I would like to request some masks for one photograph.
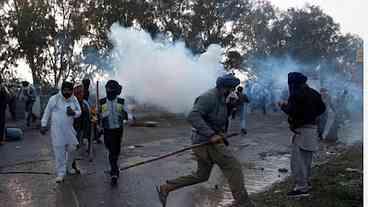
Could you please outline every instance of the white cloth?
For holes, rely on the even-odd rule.
[[[57,176],[65,177],[67,170],[71,170],[73,161],[74,161],[76,153],[76,147],[75,145],[55,146],[54,144],[53,148],[55,159],[55,168]]]
[[[248,103],[244,103],[241,110],[240,111],[240,128],[243,129],[247,129],[247,115]]]
[[[327,135],[328,135],[333,124],[334,123],[336,114],[335,113],[332,109],[331,107],[327,106],[327,111],[324,113],[327,113],[327,120],[325,125],[324,130],[322,133],[322,138],[325,139],[326,139]]]
[[[51,116],[51,137],[53,146],[77,145],[78,141],[76,137],[76,132],[73,126],[74,118],[78,118],[81,114],[81,109],[79,104],[75,96],[71,96],[70,98],[66,99],[64,97],[60,92],[50,98],[47,105],[42,118],[41,123],[42,127],[46,127],[49,119]],[[66,111],[69,105],[75,112],[75,116],[67,116]]]
[[[309,151],[313,152],[318,150],[318,146],[319,146],[317,133],[315,125],[305,125],[301,128],[298,128],[294,130],[298,132],[298,134],[294,134],[292,138],[292,143],[302,149],[302,150]]]

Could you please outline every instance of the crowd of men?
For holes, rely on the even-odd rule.
[[[239,86],[240,80],[231,73],[218,78],[215,87],[200,95],[194,102],[193,107],[187,118],[192,127],[191,139],[193,144],[209,143],[203,147],[192,150],[197,160],[197,171],[192,174],[169,180],[156,188],[161,204],[165,206],[168,195],[177,189],[207,181],[210,175],[214,165],[218,165],[228,181],[234,200],[234,206],[245,206],[250,207],[255,205],[250,200],[244,185],[244,178],[240,164],[227,144],[226,135],[228,128],[237,113],[240,117],[240,132],[247,135],[247,111],[248,105],[252,100],[246,95],[243,87]],[[321,94],[308,86],[306,76],[297,72],[290,72],[288,76],[288,99],[278,103],[280,109],[288,115],[289,128],[293,133],[291,163],[291,169],[295,182],[294,188],[289,192],[287,196],[308,196],[311,188],[310,178],[311,172],[312,155],[318,148],[318,137],[314,134],[318,131],[318,136],[323,137],[325,123],[327,118],[326,111],[336,109],[332,106],[326,89],[321,89]],[[55,161],[56,182],[61,183],[68,174],[75,174],[80,172],[75,159],[77,149],[84,139],[90,140],[93,122],[93,111],[89,97],[90,80],[83,80],[81,84],[75,84],[67,81],[63,82],[60,91],[49,99],[41,120],[41,134],[45,135],[49,127]],[[123,87],[115,80],[108,80],[105,86],[106,97],[97,100],[96,109],[97,121],[104,136],[104,143],[109,153],[108,160],[110,167],[111,185],[117,185],[119,176],[119,169],[118,162],[125,122],[133,118],[128,112],[124,99],[120,97]],[[32,106],[35,101],[35,92],[28,82],[23,82],[18,97],[25,101],[25,115],[26,125],[30,124],[32,117]],[[0,101],[0,143],[3,143],[5,126],[5,109],[8,101]],[[10,93],[6,87],[0,84],[0,100],[9,100]]]

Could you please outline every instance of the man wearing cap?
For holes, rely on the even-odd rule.
[[[76,146],[78,145],[78,141],[76,137],[76,132],[73,127],[74,119],[79,117],[81,114],[81,109],[77,99],[73,94],[73,83],[65,81],[62,85],[60,92],[50,98],[44,112],[41,122],[41,134],[45,134],[47,130],[47,124],[50,117],[51,117],[51,136],[54,154],[55,156],[56,171],[57,175],[56,182],[58,183],[62,182],[66,174],[75,174],[79,172],[79,171],[74,164],[76,153]]]
[[[124,127],[124,120],[128,120],[128,114],[126,108],[124,104],[124,99],[118,97],[121,93],[122,87],[117,81],[113,80],[109,80],[105,85],[106,91],[106,98],[99,99],[100,108],[100,112],[99,112],[104,135],[104,141],[105,145],[109,152],[109,161],[111,169],[110,173],[111,179],[111,185],[116,185],[119,176],[119,172],[118,159],[120,154],[121,148],[121,144]]]
[[[294,187],[291,191],[286,194],[290,197],[300,197],[309,196],[309,191],[311,187],[310,179],[311,175],[311,167],[313,152],[318,151],[318,139],[316,131],[316,119],[324,112],[326,108],[319,93],[307,85],[307,77],[298,72],[292,72],[288,74],[289,97],[287,102],[280,102],[279,105],[284,112],[288,115],[289,128],[294,134],[292,137],[291,171],[295,182]]]
[[[169,193],[180,188],[204,182],[208,180],[214,165],[218,165],[227,179],[233,196],[235,200],[234,206],[248,207],[253,205],[244,186],[244,179],[240,163],[235,157],[231,151],[224,143],[224,133],[228,115],[226,103],[226,98],[235,88],[241,81],[232,75],[225,75],[218,78],[216,83],[216,87],[205,92],[196,99],[193,107],[187,118],[192,127],[192,134],[191,139],[193,144],[207,143],[211,144],[198,148],[192,150],[197,159],[197,171],[192,174],[184,176],[171,180],[166,181],[166,183],[156,188],[161,203],[164,207]]]

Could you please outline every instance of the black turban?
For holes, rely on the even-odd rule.
[[[111,100],[115,99],[117,96],[121,94],[122,88],[122,87],[117,81],[113,80],[109,80],[106,84],[105,86],[106,90],[106,94],[108,99]]]
[[[74,84],[73,83],[68,81],[64,81],[62,84],[61,88],[64,89],[69,89],[73,90],[74,86]]]
[[[307,77],[301,73],[297,72],[291,72],[289,73],[288,74],[288,84],[299,85],[305,84],[307,81]]]
[[[234,88],[238,85],[240,84],[240,80],[233,75],[232,74],[228,74],[220,77],[219,76],[216,82],[216,87],[219,88]]]

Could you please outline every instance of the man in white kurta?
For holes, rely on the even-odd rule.
[[[51,116],[51,136],[54,154],[55,156],[56,172],[57,176],[56,181],[58,183],[62,182],[67,172],[71,174],[75,174],[75,170],[72,165],[75,157],[75,152],[78,141],[76,137],[76,132],[73,126],[74,118],[78,118],[81,114],[81,109],[77,99],[73,94],[73,84],[69,82],[64,82],[62,85],[61,91],[57,94],[51,97],[48,102],[41,121],[41,133],[45,134],[48,121]]]

